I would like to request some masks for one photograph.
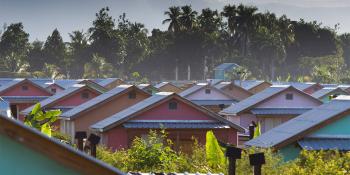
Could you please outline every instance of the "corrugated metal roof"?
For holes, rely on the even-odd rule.
[[[251,112],[256,115],[299,115],[304,113],[312,109],[310,108],[253,108],[255,109],[251,109]]]
[[[218,121],[220,121],[227,124],[231,127],[236,129],[239,131],[244,131],[244,128],[243,128],[236,124],[229,121],[218,115],[217,114],[210,111],[205,108],[198,106],[183,98],[175,93],[169,92],[160,92],[138,103],[115,114],[110,117],[103,120],[91,126],[91,128],[97,130],[102,131],[107,130],[114,127],[118,125],[122,122],[129,119],[131,116],[132,118],[134,114],[152,106],[152,105],[162,101],[168,98],[169,100],[173,98],[170,97],[175,97],[186,102],[187,102],[200,110],[207,111],[208,115],[214,118]]]
[[[121,85],[109,91],[94,98],[73,108],[73,109],[66,112],[61,115],[61,117],[66,118],[71,118],[75,116],[81,112],[84,111],[88,110],[88,109],[93,107],[106,100],[116,96],[128,89],[132,87],[132,85]]]
[[[338,87],[339,88],[331,87],[326,87],[324,88],[319,90],[313,93],[312,96],[316,98],[320,99],[326,96],[333,94],[344,95],[348,95],[348,93],[342,89]]]
[[[190,101],[198,105],[220,105],[222,104],[227,105],[231,105],[235,103],[237,103],[237,101],[235,100],[192,100]]]
[[[308,150],[332,150],[349,151],[350,149],[350,139],[348,138],[305,138],[303,139],[298,141],[298,143],[303,149]]]
[[[16,78],[0,78],[0,86],[2,86],[14,80]]]
[[[98,84],[104,87],[110,84],[111,83],[112,83],[120,78],[107,78],[105,79],[100,80],[102,81],[97,82]]]
[[[231,82],[221,82],[217,84],[214,86],[218,89],[222,89],[230,85],[231,84],[233,83]]]
[[[235,63],[223,63],[219,65],[214,68],[214,70],[225,70],[232,69],[236,67],[238,67],[240,66]]]
[[[186,97],[191,94],[198,91],[203,88],[209,85],[207,84],[209,83],[199,83],[195,85],[194,85],[191,87],[179,93],[180,96],[185,97]]]
[[[316,84],[318,83],[310,82],[303,82],[305,83],[301,82],[272,82],[273,85],[290,85],[302,91]]]
[[[20,83],[25,80],[27,79],[17,78],[19,79],[14,79],[6,83],[1,86],[0,87],[0,92],[1,92],[8,89],[9,88],[18,84],[19,83]]]
[[[2,98],[6,101],[13,103],[17,102],[17,103],[34,102],[39,102],[44,100],[50,97],[48,96],[3,96]]]
[[[246,90],[249,90],[265,82],[266,81],[256,80],[235,80],[233,81],[235,85],[239,86]]]
[[[61,79],[59,80],[55,80],[55,83],[64,88],[65,89],[66,89],[74,85],[75,84],[77,84],[83,80],[78,79],[80,80],[66,79]]]
[[[229,107],[225,109],[220,112],[222,114],[228,114],[235,115],[259,103],[268,98],[285,90],[292,87],[293,86],[272,86],[268,88],[267,88],[264,90],[245,99],[237,103],[232,105]]]
[[[48,105],[52,103],[65,97],[66,96],[71,94],[86,86],[86,85],[77,84],[62,91],[40,102],[41,103],[41,107],[44,108]],[[32,111],[32,110],[34,106],[30,106],[32,107],[26,108],[26,109],[22,111],[22,113],[27,114]]]
[[[306,135],[312,133],[305,133],[305,131],[311,128],[319,125],[343,112],[350,110],[350,96],[340,96],[335,99],[331,101],[306,112],[301,115],[286,122],[268,131],[257,138],[249,141],[244,144],[249,146],[264,147],[273,147],[289,139],[294,136],[299,135],[302,133]]]
[[[151,86],[150,84],[140,84],[136,86],[140,89],[144,89],[147,88]]]
[[[186,129],[190,128],[201,129],[205,129],[224,128],[229,128],[230,126],[221,122],[213,121],[210,122],[206,121],[183,121],[185,120],[173,121],[162,120],[156,121],[158,120],[146,121],[141,121],[134,120],[123,123],[124,128],[134,128],[153,129],[157,128],[174,129],[176,128],[181,129]]]
[[[168,84],[172,84],[169,82],[162,82],[157,84],[153,87],[159,88],[158,89]]]

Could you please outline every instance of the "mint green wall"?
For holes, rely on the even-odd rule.
[[[324,135],[339,135],[344,136],[348,135],[350,138],[350,115],[348,115],[314,132],[309,136]],[[293,143],[279,150],[279,151],[284,158],[285,161],[292,160],[296,158],[301,150],[301,148],[295,145],[297,143]]]
[[[0,135],[0,174],[9,175],[69,175],[78,175],[78,173],[64,166],[42,154],[26,147],[12,140],[7,137]]]

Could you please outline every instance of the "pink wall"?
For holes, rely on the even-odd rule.
[[[184,120],[214,120],[213,118],[202,112],[184,103],[177,100],[170,100],[154,108],[140,114],[132,119],[133,120]],[[177,110],[169,110],[168,107],[169,102],[174,102],[172,101],[177,102]]]
[[[206,94],[205,92],[205,88],[202,89],[186,97],[187,99],[194,100],[231,100],[233,99],[223,94],[219,91],[213,88],[211,88],[211,92],[210,94]]]
[[[323,88],[323,87],[318,84],[314,84],[316,85],[313,85],[308,88],[303,90],[304,92],[308,94],[312,94],[317,91]]]
[[[48,90],[51,92],[52,92],[52,89],[56,89],[56,93],[63,91],[64,89],[56,84],[52,84],[47,87],[45,88]]]
[[[27,82],[22,82],[24,83],[20,83],[13,87],[5,91],[1,94],[0,95],[3,96],[51,96],[51,94],[43,89],[42,89]],[[28,88],[28,90],[22,90],[22,86],[27,86]]]
[[[248,97],[252,95],[250,92],[235,86],[231,85],[230,85],[226,87],[222,90],[231,96],[236,100],[239,100],[240,101],[247,98]],[[231,86],[231,90],[230,88]]]
[[[321,105],[322,103],[312,99],[313,98],[305,94],[303,94],[295,90],[288,90],[290,91],[286,91],[272,98],[267,101],[255,106],[255,108],[298,108],[313,107]],[[288,93],[292,93],[293,95],[293,100],[286,100],[285,95]]]
[[[52,105],[53,106],[77,106],[85,102],[90,100],[95,97],[99,95],[99,93],[86,88],[76,93],[61,100]],[[89,94],[89,98],[87,99],[85,99],[81,97],[82,93],[86,93],[85,92]]]

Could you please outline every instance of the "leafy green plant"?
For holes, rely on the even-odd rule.
[[[215,168],[217,168],[224,167],[226,160],[224,153],[217,140],[213,132],[214,131],[208,131],[206,134],[206,146],[205,144],[206,152],[206,158],[209,166]]]
[[[61,111],[59,110],[55,110],[43,111],[41,108],[41,107],[40,103],[37,103],[34,107],[30,114],[29,114],[25,117],[24,124],[28,126],[32,127],[40,131],[46,135],[50,137],[52,136],[52,129],[51,127],[54,122],[57,121],[58,118],[61,113]]]

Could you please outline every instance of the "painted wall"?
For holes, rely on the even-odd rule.
[[[76,175],[81,174],[74,171],[74,170],[64,166],[59,163],[40,153],[26,147],[19,143],[12,140],[7,137],[0,135],[0,156],[1,154],[0,164],[1,174],[8,175],[24,175],[22,174],[31,175],[49,175],[47,174],[54,175]]]
[[[89,127],[94,124],[119,112],[149,97],[150,95],[136,91],[136,98],[134,99],[129,99],[128,97],[128,93],[116,97],[112,100],[99,106],[87,112],[81,113],[78,117],[74,119],[75,127],[75,131],[84,131],[89,132]]]
[[[134,117],[132,120],[216,120],[204,113],[184,103],[174,99],[175,100],[170,100],[161,104],[158,106]],[[169,102],[177,102],[177,110],[170,110],[168,107]]]
[[[288,161],[293,160],[297,158],[299,154],[302,149],[296,144],[298,143],[294,143],[289,145],[285,147],[284,147],[278,151],[283,157],[284,162],[285,161]]]
[[[249,90],[251,92],[254,94],[255,94],[262,91],[267,88],[271,86],[272,85],[266,82],[264,82],[262,83],[257,86],[256,86]]]
[[[284,92],[283,92],[265,102],[262,103],[254,107],[257,108],[302,108],[313,107],[321,105],[321,102],[317,102],[317,101],[310,98],[313,98],[305,94],[303,94],[295,90],[289,90]],[[291,93],[292,93],[293,95],[293,100],[286,100],[286,94]]]
[[[236,100],[240,101],[247,98],[248,97],[252,95],[251,93],[243,89],[239,88],[238,87],[229,85],[229,86],[226,87],[222,89],[225,92],[231,96]]]
[[[317,91],[323,88],[323,86],[318,85],[320,84],[316,84],[311,86],[310,87],[303,90],[304,92],[308,94],[312,94]]]
[[[244,113],[238,116],[228,116],[228,119],[233,122],[239,124],[240,126],[245,128],[248,129],[250,124],[253,122],[251,121],[257,122],[257,119],[255,115],[248,113]]]
[[[48,90],[53,93],[54,93],[53,90],[54,89],[56,89],[56,93],[58,93],[64,90],[64,89],[56,84],[52,84],[47,87],[45,88]]]
[[[49,107],[58,106],[77,106],[83,103],[88,101],[97,96],[101,94],[99,93],[91,90],[87,88],[86,88],[74,94],[66,97],[58,101]],[[84,93],[88,93],[89,94],[89,98],[85,99],[86,98],[82,98],[82,94]]]
[[[229,97],[216,89],[212,88],[211,87],[211,92],[210,94],[206,94],[205,92],[205,88],[202,88],[202,89],[186,97],[186,99],[193,100],[233,100],[231,99],[233,98]]]
[[[52,95],[48,92],[27,82],[22,82],[24,83],[20,83],[13,87],[7,90],[0,94],[2,96],[50,96]],[[28,90],[24,90],[23,91],[22,86],[27,86],[28,88]]]
[[[159,87],[160,92],[172,92],[179,93],[183,90],[175,86],[170,84],[167,84],[163,86],[160,88]]]
[[[264,133],[273,128],[297,116],[293,115],[275,115],[273,116],[257,116],[257,121],[260,122],[261,126],[261,132]]]

